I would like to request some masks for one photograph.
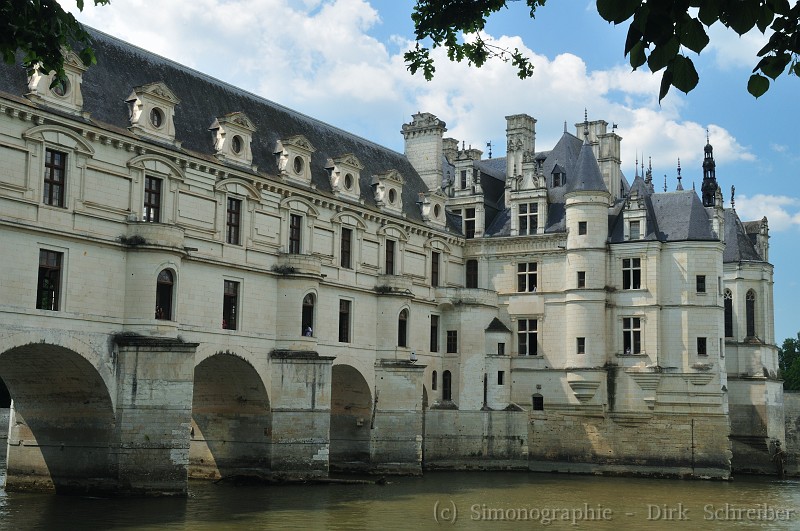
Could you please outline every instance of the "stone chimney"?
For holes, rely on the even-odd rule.
[[[517,115],[506,116],[507,126],[506,132],[507,142],[507,167],[506,172],[507,178],[522,175],[522,164],[525,153],[535,153],[535,128],[536,120],[531,116],[524,114]]]
[[[412,123],[403,124],[401,131],[405,140],[405,155],[427,185],[428,190],[441,190],[442,180],[443,134],[446,130],[446,124],[431,113],[417,113],[412,116]]]

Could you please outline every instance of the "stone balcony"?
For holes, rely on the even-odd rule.
[[[319,276],[321,273],[321,261],[319,257],[311,255],[281,253],[278,257],[274,270],[285,274],[297,274],[314,275]]]
[[[376,280],[376,290],[380,293],[384,293],[388,294],[393,293],[398,293],[405,294],[411,292],[412,286],[411,278],[398,275],[379,275]]]
[[[498,307],[498,298],[497,293],[491,290],[471,288],[460,288],[438,287],[434,290],[436,299],[439,304],[459,305],[463,304],[470,305],[480,305],[494,307]]]
[[[184,246],[184,229],[176,225],[148,222],[127,222],[127,232],[124,236],[120,237],[120,241],[124,244],[132,247],[139,246],[152,246],[174,248],[183,250]]]

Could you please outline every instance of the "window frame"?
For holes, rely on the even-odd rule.
[[[304,295],[301,304],[301,335],[305,337],[314,337],[316,303],[316,295],[312,291]],[[311,329],[311,333],[309,336],[306,332],[309,327]]]
[[[39,248],[39,254],[38,273],[36,303],[35,304],[36,309],[50,311],[61,311],[61,305],[63,288],[64,252],[49,249]],[[45,286],[46,281],[51,281],[55,286]],[[44,304],[45,299],[49,301],[49,304]],[[49,263],[51,258],[54,258],[53,263]]]
[[[45,148],[45,154],[43,182],[42,195],[42,203],[52,207],[65,208],[66,202],[67,168],[68,153],[55,149],[49,148]],[[54,161],[58,157],[60,157],[60,164]]]
[[[707,290],[706,275],[696,275],[696,294],[706,294]]]
[[[287,248],[288,254],[302,254],[302,233],[303,215],[296,213],[290,213],[289,216],[288,244]]]
[[[233,245],[241,245],[241,235],[242,213],[243,200],[240,198],[228,196],[226,201],[227,205],[226,212],[226,243]]]
[[[641,225],[640,220],[630,220],[629,223],[629,240],[637,240],[641,239]]]
[[[538,286],[538,262],[521,262],[517,264],[517,293],[533,293],[537,292]]]
[[[465,208],[463,211],[463,229],[464,235],[466,239],[471,239],[475,237],[476,219],[476,208]]]
[[[441,253],[437,251],[431,251],[431,287],[439,287],[440,277]]]
[[[431,314],[430,319],[430,330],[429,347],[429,351],[433,353],[439,352],[439,326],[440,324],[439,315]]]
[[[446,339],[446,354],[453,354],[458,353],[458,330],[447,330]]]
[[[479,286],[478,267],[478,260],[474,259],[470,259],[466,261],[465,272],[466,279],[465,280],[465,287],[469,289],[477,289]]]
[[[734,338],[733,312],[733,295],[731,289],[725,289],[723,293],[724,317],[724,338]]]
[[[622,290],[635,290],[642,289],[642,276],[641,257],[622,258]]]
[[[339,310],[338,333],[338,342],[343,343],[352,343],[352,334],[351,327],[352,323],[353,301],[348,299],[339,299]]]
[[[518,207],[518,233],[520,236],[531,235],[535,235],[538,230],[538,203],[521,203]]]
[[[156,296],[155,319],[157,320],[174,321],[174,304],[175,286],[176,282],[175,273],[171,268],[165,268],[158,272],[156,283]],[[161,277],[166,273],[169,277],[169,282]]]
[[[585,337],[577,337],[576,340],[576,353],[579,354],[586,354],[586,344]]]
[[[538,356],[538,319],[519,319],[517,322],[517,356]]]
[[[397,241],[393,239],[386,238],[385,242],[384,263],[385,275],[395,275],[396,267],[396,249]]]
[[[408,348],[409,312],[408,308],[403,308],[398,315],[398,330],[397,343],[398,347],[403,348]]]
[[[352,269],[352,243],[353,229],[349,227],[342,227],[340,234],[340,267],[347,269]]]
[[[452,401],[452,375],[450,370],[444,370],[442,376],[442,401]]]
[[[586,287],[586,272],[584,271],[578,271],[577,274],[577,288],[582,289]]]
[[[241,282],[237,280],[224,279],[223,290],[223,319],[222,328],[225,330],[238,330],[241,324],[240,319],[240,292]]]
[[[755,311],[756,309],[755,304],[757,298],[754,289],[749,289],[745,296],[745,306],[746,328],[746,338],[753,338],[757,337],[756,330],[756,318]]]
[[[155,176],[145,175],[142,220],[146,222],[160,223],[161,216],[163,179]],[[149,186],[153,183],[158,183],[156,188]]]
[[[588,225],[587,221],[579,221],[578,224],[578,235],[587,235],[588,233]]]
[[[697,356],[708,356],[708,344],[707,337],[697,337],[696,340]]]
[[[643,353],[642,346],[642,318],[638,316],[627,316],[622,318],[622,326],[623,338],[622,347],[624,355],[637,355]]]

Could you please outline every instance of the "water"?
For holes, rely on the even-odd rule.
[[[0,492],[0,530],[53,529],[121,529],[132,530],[177,529],[423,529],[449,527],[464,529],[514,529],[538,527],[543,523],[554,529],[716,529],[757,526],[769,529],[797,529],[800,525],[800,481],[748,477],[729,482],[666,480],[500,472],[438,473],[418,478],[391,478],[389,485],[326,485],[240,486],[191,481],[188,499],[109,499]]]

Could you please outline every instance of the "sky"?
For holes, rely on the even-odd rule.
[[[407,70],[402,54],[413,45],[412,0],[112,0],[109,5],[96,7],[89,1],[81,14],[72,0],[59,0],[84,24],[402,153],[401,127],[416,112],[430,112],[446,122],[449,136],[488,153],[487,143],[491,141],[493,157],[505,155],[505,116],[524,113],[536,118],[536,150],[550,150],[562,133],[566,122],[571,133],[587,109],[589,120],[606,120],[622,138],[622,170],[632,182],[636,158],[651,161],[656,189],[675,190],[678,158],[685,188],[701,185],[703,149],[708,131],[717,166],[716,175],[728,207],[731,200],[731,185],[735,186],[735,208],[743,221],[768,218],[770,229],[770,262],[774,264],[775,336],[778,344],[800,332],[800,317],[793,308],[800,295],[800,280],[793,275],[798,271],[800,224],[800,97],[800,78],[783,75],[757,101],[745,89],[765,37],[756,30],[741,37],[717,24],[709,28],[710,44],[699,56],[687,50],[701,76],[698,88],[686,95],[673,88],[665,99],[658,103],[659,76],[646,70],[632,71],[622,52],[628,25],[610,25],[598,15],[594,0],[551,1],[530,20],[525,2],[515,2],[489,19],[483,38],[508,48],[520,48],[534,63],[534,77],[520,81],[512,66],[495,60],[479,69],[447,60],[443,52],[435,51],[436,75],[431,83]]]

